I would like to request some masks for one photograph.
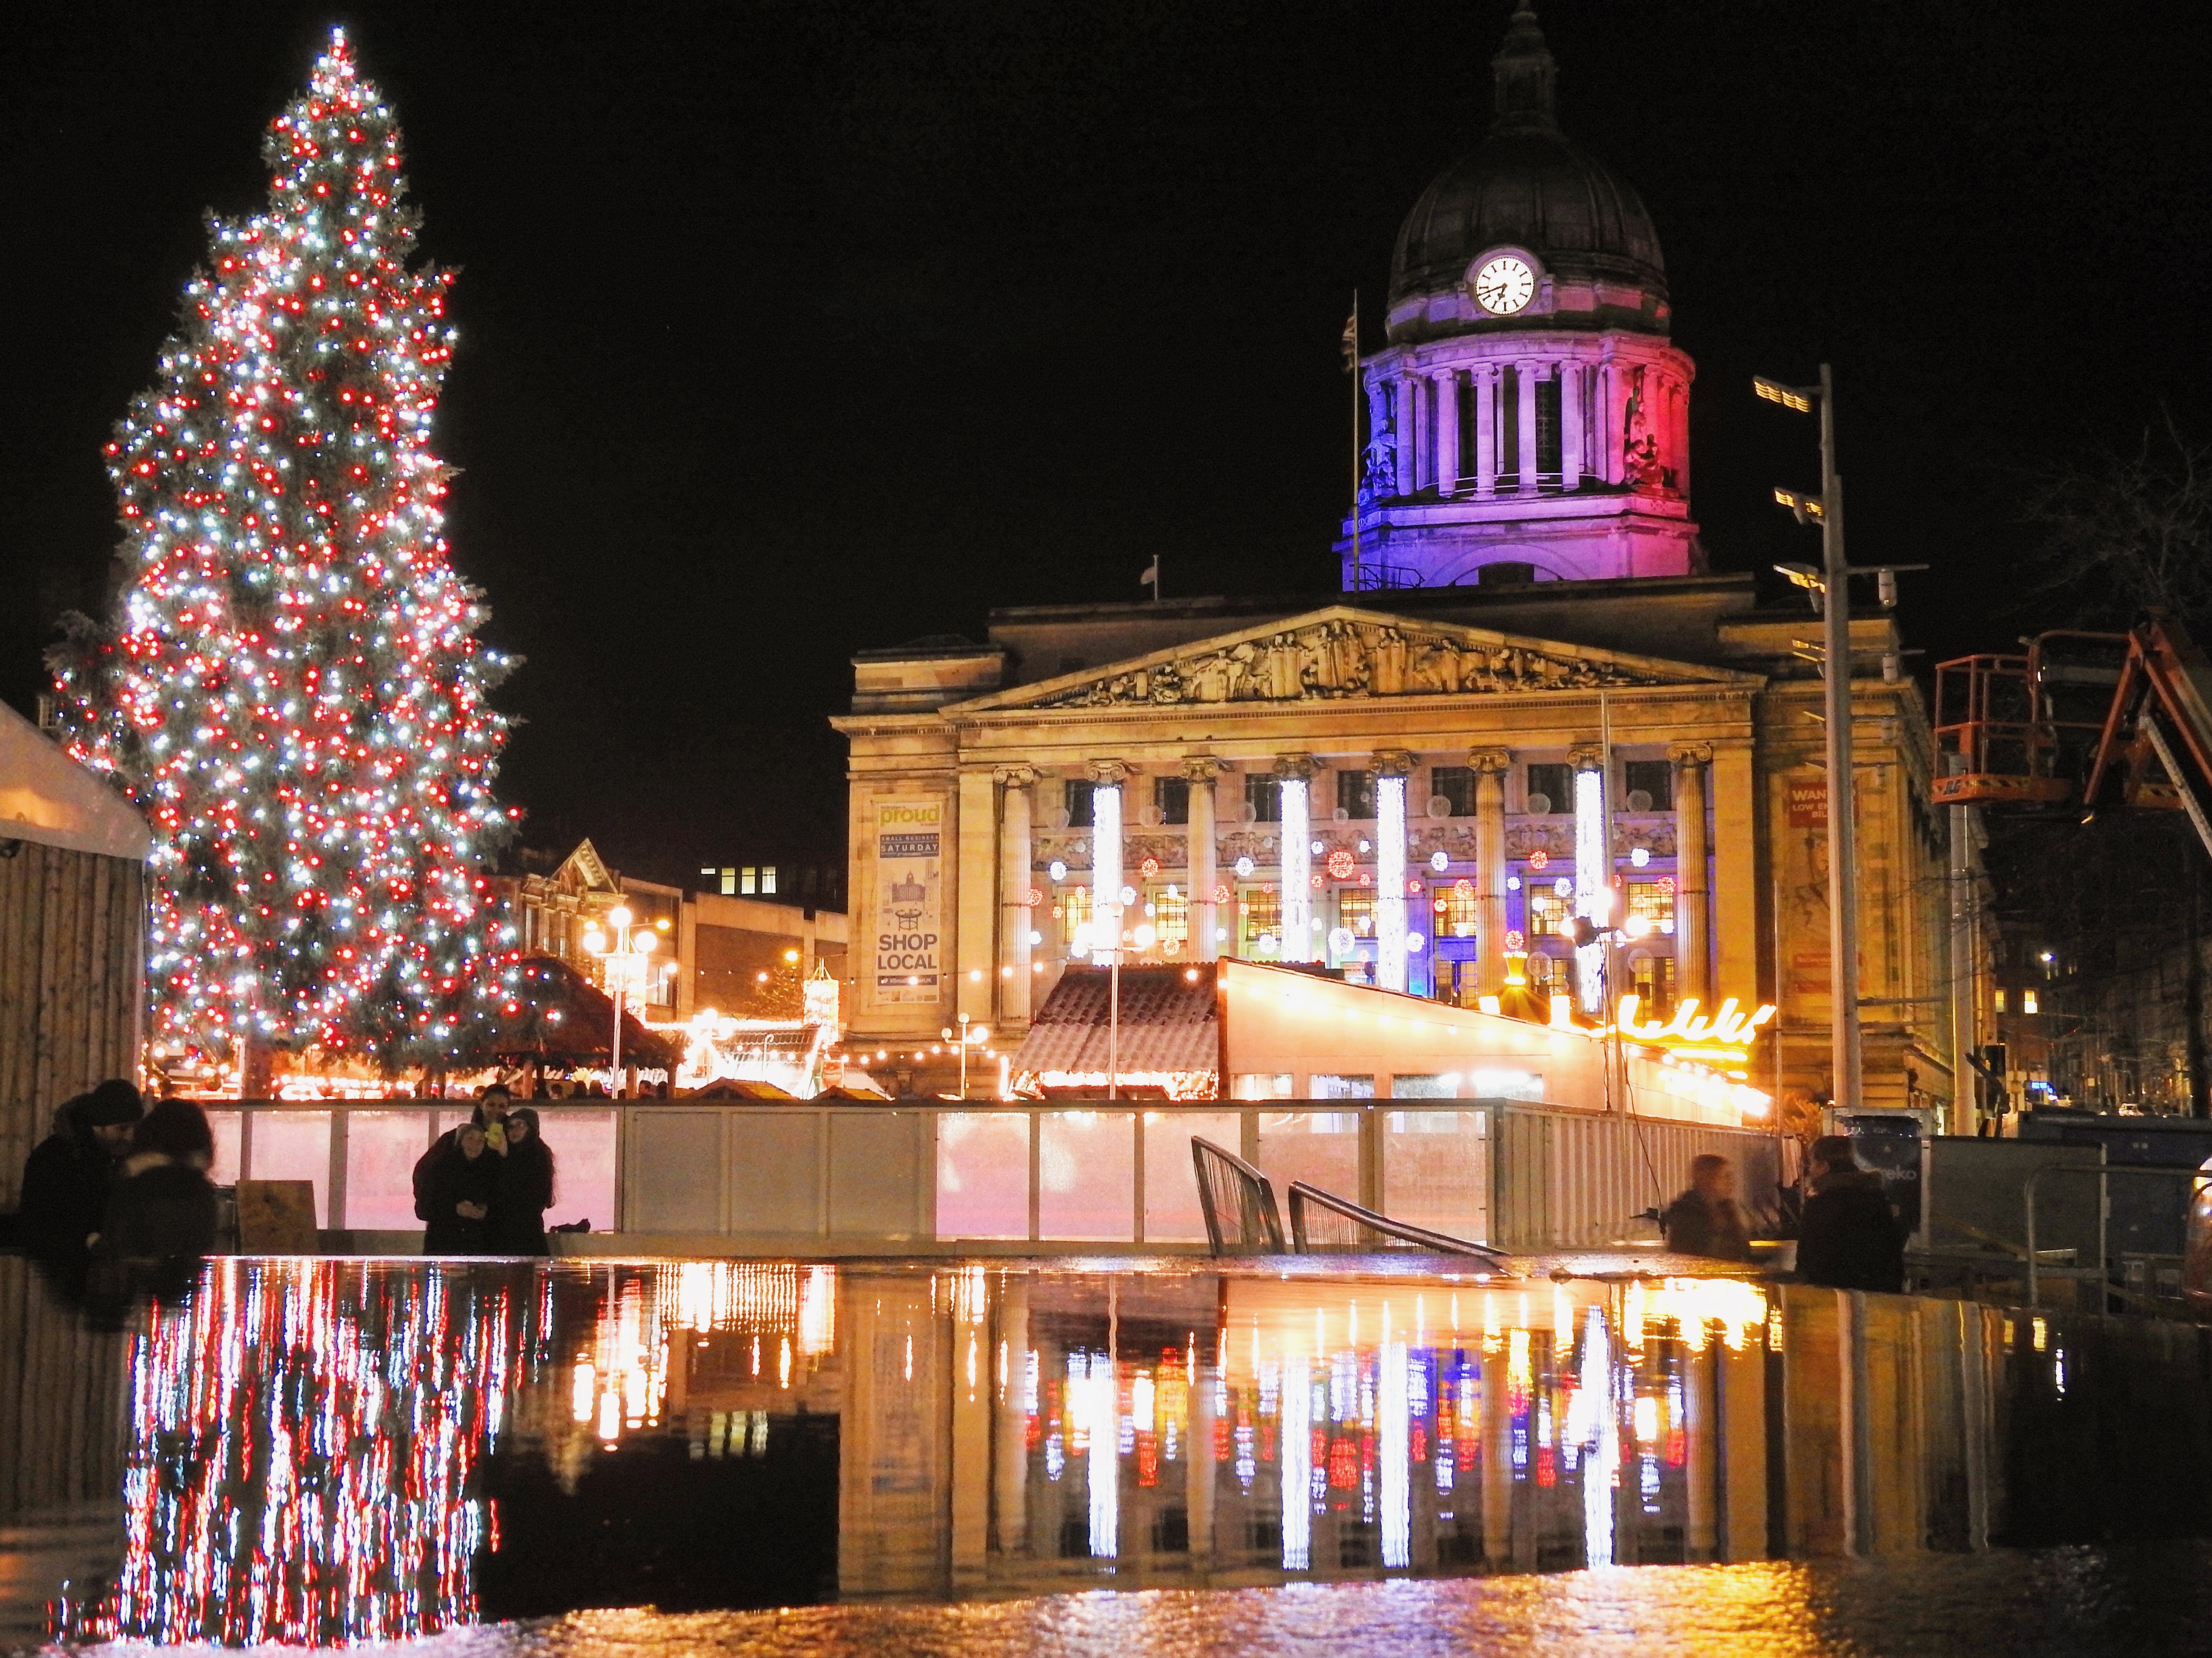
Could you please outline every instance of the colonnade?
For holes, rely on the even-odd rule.
[[[1618,488],[1635,482],[1626,442],[1634,400],[1638,429],[1656,440],[1656,462],[1673,476],[1674,493],[1688,495],[1687,380],[1658,367],[1619,357],[1487,357],[1437,367],[1403,361],[1375,373],[1368,380],[1371,431],[1391,433],[1399,496],[1433,489],[1444,497],[1471,493],[1477,498],[1572,492],[1589,483]],[[1555,463],[1539,453],[1539,386],[1557,384],[1560,447]]]
[[[1726,993],[1749,994],[1758,973],[1751,754],[1748,744],[1672,744],[1676,850],[1674,944],[1679,994],[1711,1002],[1717,982]],[[1033,869],[1038,768],[1017,764],[961,774],[958,1008],[977,1018],[1024,1023],[1033,1012],[1036,944],[1051,899]],[[1407,982],[1410,786],[1419,762],[1409,750],[1380,750],[1361,761],[1375,775],[1377,983],[1402,990]],[[1463,753],[1474,777],[1474,870],[1480,993],[1495,993],[1504,986],[1507,927],[1506,775],[1515,758],[1505,748],[1480,748]],[[1281,960],[1314,960],[1311,788],[1325,763],[1310,753],[1279,754],[1270,770],[1280,786],[1275,861],[1263,871],[1281,892]],[[1219,757],[1200,754],[1174,763],[1189,786],[1184,880],[1188,885],[1189,962],[1212,962],[1219,953],[1217,781],[1227,768]],[[1572,750],[1570,761],[1591,784],[1577,783],[1576,911],[1598,918],[1607,914],[1615,854],[1607,846],[1601,799],[1601,752],[1592,744]],[[1139,769],[1121,760],[1099,759],[1084,769],[1094,789],[1090,884],[1099,905],[1114,903],[1127,882],[1121,852],[1127,793]]]

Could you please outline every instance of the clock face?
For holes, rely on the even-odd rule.
[[[1486,260],[1475,273],[1473,284],[1476,301],[1486,312],[1501,316],[1514,315],[1527,306],[1534,295],[1536,276],[1528,263],[1517,256],[1504,254]]]

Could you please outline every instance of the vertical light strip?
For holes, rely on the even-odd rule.
[[[1310,1566],[1310,1527],[1313,1501],[1311,1491],[1310,1435],[1311,1384],[1307,1359],[1299,1356],[1284,1361],[1280,1398],[1280,1529],[1283,1570],[1304,1571]]]
[[[1407,987],[1406,873],[1407,777],[1384,775],[1375,782],[1377,840],[1376,893],[1377,984],[1383,988],[1402,992]]]
[[[1382,1556],[1385,1568],[1405,1569],[1411,1564],[1411,1460],[1408,1367],[1411,1361],[1407,1343],[1385,1339],[1381,1350],[1377,1400],[1378,1461]]]
[[[1575,914],[1589,918],[1601,929],[1607,924],[1610,898],[1608,838],[1604,811],[1602,773],[1595,768],[1577,768],[1575,774]],[[1583,946],[1576,951],[1581,1007],[1585,1013],[1597,1013],[1601,1004],[1602,943]]]
[[[1120,893],[1122,887],[1122,793],[1120,784],[1095,784],[1092,796],[1093,815],[1092,847],[1094,938],[1108,947],[1118,946],[1121,938]]]
[[[1285,776],[1279,780],[1279,830],[1282,937],[1279,959],[1291,963],[1313,960],[1310,916],[1310,829],[1308,780],[1303,777]]]
[[[1088,1399],[1089,1442],[1087,1471],[1090,1527],[1090,1555],[1096,1559],[1119,1557],[1119,1430],[1117,1386],[1112,1361],[1104,1354],[1092,1354],[1090,1358],[1090,1374],[1085,1385]]]
[[[1614,1564],[1614,1479],[1620,1460],[1617,1411],[1613,1401],[1613,1368],[1602,1310],[1595,1305],[1588,1310],[1579,1386],[1572,1402],[1573,1423],[1569,1435],[1585,1448],[1582,1473],[1586,1568],[1595,1569]]]

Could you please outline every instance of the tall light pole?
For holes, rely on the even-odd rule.
[[[1793,387],[1764,378],[1753,379],[1756,395],[1798,413],[1817,412],[1820,425],[1820,494],[1814,499],[1778,489],[1775,498],[1803,521],[1818,522],[1822,533],[1823,563],[1817,575],[1799,567],[1783,569],[1792,580],[1813,591],[1825,622],[1820,665],[1825,683],[1825,733],[1829,854],[1832,1046],[1834,1108],[1855,1110],[1863,1101],[1853,781],[1849,567],[1845,560],[1841,482],[1836,470],[1831,367],[1823,362],[1817,387]]]
[[[607,916],[607,925],[613,929],[611,939],[596,924],[587,926],[583,941],[586,949],[601,959],[613,1001],[613,1025],[611,1046],[611,1092],[621,1096],[622,1026],[626,992],[634,975],[642,987],[647,962],[659,941],[657,932],[650,926],[633,926],[633,917],[627,906],[617,905]]]

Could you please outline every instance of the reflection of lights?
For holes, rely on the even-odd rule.
[[[1411,1565],[1411,1491],[1408,1355],[1405,1343],[1386,1341],[1381,1351],[1376,1400],[1382,1562],[1386,1568],[1406,1568]]]
[[[1284,1362],[1279,1407],[1281,1564],[1285,1570],[1305,1570],[1310,1567],[1311,1532],[1310,1384],[1308,1361],[1302,1356]]]
[[[480,1284],[435,1267],[385,1276],[350,1261],[258,1262],[234,1260],[213,1262],[190,1303],[157,1309],[130,1363],[135,1450],[124,1481],[128,1553],[117,1587],[114,1634],[161,1643],[331,1644],[403,1640],[475,1619],[469,1564],[493,1530],[481,1499],[470,1493],[508,1409],[514,1366],[538,1338],[517,1321],[505,1283]]]
[[[1636,1396],[1632,1409],[1633,1430],[1639,1447],[1648,1449],[1659,1441],[1659,1401],[1656,1397],[1645,1393]]]

